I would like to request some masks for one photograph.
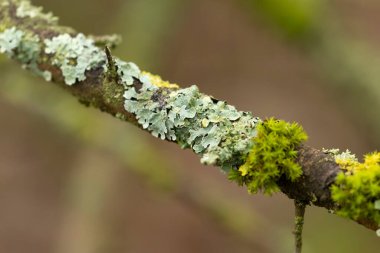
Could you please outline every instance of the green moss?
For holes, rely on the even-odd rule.
[[[297,154],[296,148],[308,138],[301,126],[295,123],[291,124],[280,120],[270,119],[257,126],[258,136],[252,140],[254,144],[243,165],[237,170],[231,170],[229,178],[237,182],[241,185],[246,185],[250,193],[256,193],[259,191],[269,194],[278,191],[277,181],[280,177],[284,176],[293,182],[302,175],[302,169],[295,161]]]
[[[337,177],[334,184],[331,188],[332,198],[338,205],[338,209],[337,214],[355,220],[362,219],[366,219],[373,220],[380,225],[380,176],[380,152],[376,152],[366,155],[363,163],[358,162],[355,157],[350,156],[345,159],[343,159],[341,154],[334,154],[335,160],[342,168],[342,172]]]

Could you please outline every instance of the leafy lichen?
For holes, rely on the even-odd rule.
[[[38,67],[38,57],[41,51],[40,48],[40,42],[39,37],[30,33],[19,30],[15,27],[13,27],[4,30],[0,35],[0,53],[6,53],[10,57],[15,59],[22,63],[23,67],[29,69],[36,74],[40,76],[44,77],[45,80],[50,81],[51,79],[51,73],[48,71],[41,71]]]
[[[50,23],[56,23],[58,20],[57,16],[56,18],[52,13],[44,13],[42,7],[38,7],[34,6],[29,2],[31,1],[20,1],[17,8],[16,12],[16,16],[20,18],[38,18],[43,19],[49,22]]]
[[[24,32],[21,31],[16,29],[16,27],[11,27],[13,28],[6,29],[1,33],[0,34],[0,53],[5,53],[9,56],[13,56],[14,52],[14,48],[15,50],[20,44],[21,43]]]
[[[217,165],[228,171],[245,162],[245,158],[253,144],[252,138],[256,137],[257,131],[256,127],[260,120],[249,113],[238,111],[224,101],[219,101],[200,92],[196,85],[181,90],[176,84],[165,81],[160,77],[141,70],[133,63],[114,59],[96,46],[93,40],[81,34],[73,35],[66,33],[41,41],[38,37],[30,32],[18,31],[15,27],[0,33],[0,50],[5,52],[23,62],[26,66],[48,79],[52,78],[50,72],[41,72],[38,68],[40,59],[59,68],[66,84],[71,85],[86,79],[87,71],[97,68],[103,68],[105,96],[112,95],[106,98],[110,100],[117,96],[120,102],[120,92],[107,91],[107,87],[113,87],[108,82],[117,82],[124,91],[124,109],[130,113],[134,114],[139,124],[153,135],[159,138],[177,142],[184,148],[190,148],[196,153],[202,156],[201,162],[205,164]],[[37,8],[30,8],[29,4],[24,4],[16,11],[19,18],[29,18],[36,17],[41,11]]]
[[[135,79],[141,78],[140,77],[141,72],[137,65],[132,62],[125,62],[117,58],[116,57],[115,62],[117,69],[117,73],[120,79],[121,79],[121,83],[125,86],[126,89],[128,89],[128,86],[132,86],[134,82],[134,78]]]
[[[297,154],[296,148],[308,138],[301,126],[295,123],[291,124],[280,120],[270,119],[261,123],[257,128],[258,133],[256,138],[252,140],[254,144],[244,164],[237,170],[231,170],[229,177],[232,180],[236,181],[241,185],[246,185],[249,192],[254,193],[261,191],[268,194],[278,191],[277,181],[280,177],[284,176],[293,182],[302,175],[302,169],[295,161]]]
[[[103,93],[107,103],[112,103],[115,97],[118,102],[124,98],[124,109],[130,113],[134,114],[139,124],[153,135],[159,138],[177,142],[184,148],[190,148],[201,156],[201,163],[221,166],[226,171],[242,163],[252,144],[251,140],[256,134],[256,125],[260,120],[249,113],[237,111],[235,107],[229,105],[223,101],[219,101],[199,92],[197,85],[182,89],[175,84],[165,81],[160,77],[147,72],[142,72],[134,63],[122,61],[107,54],[101,49],[97,47],[95,42],[90,38],[80,34],[62,32],[57,36],[40,41],[38,37],[28,30],[23,31],[14,28],[4,31],[0,35],[1,50],[23,62],[25,66],[49,80],[51,80],[51,72],[41,72],[38,67],[46,65],[54,65],[60,69],[65,83],[70,86],[86,79],[88,71],[95,69],[103,69]],[[25,2],[16,11],[19,18],[33,18],[39,16],[40,8],[34,8]],[[120,89],[115,90],[111,82],[121,83]],[[39,18],[45,24],[44,18],[40,16]],[[124,89],[122,98],[120,90]]]
[[[333,186],[331,187],[332,199],[337,203],[338,207],[337,214],[356,220],[363,219],[368,219],[376,221],[380,226],[380,152],[377,152],[365,155],[363,163],[360,163],[355,156],[348,151],[341,153],[335,149],[334,152],[328,152],[334,156],[335,160],[340,166],[342,168],[342,172],[337,176]]]
[[[179,89],[177,85],[164,81],[159,77],[146,72],[141,72],[136,65],[115,60],[118,70],[119,78],[124,86],[125,109],[129,112],[135,114],[136,118],[141,126],[151,132],[153,136],[177,142],[184,148],[192,148],[194,152],[202,155],[201,162],[205,164],[219,165],[228,170],[241,161],[251,144],[250,139],[256,135],[255,126],[259,120],[248,113],[237,111],[235,107],[228,105],[223,101],[217,101],[206,95],[200,93],[198,87],[194,85],[189,88]],[[135,80],[142,84],[138,91],[135,86]]]
[[[85,37],[83,34],[79,34],[74,37],[68,34],[62,34],[53,38],[44,40],[45,46],[45,53],[53,57],[53,61],[52,63],[60,68],[65,79],[65,83],[68,85],[72,85],[78,81],[84,81],[86,78],[85,72],[95,67],[103,66],[106,69],[106,56],[104,52],[94,45],[94,41]]]

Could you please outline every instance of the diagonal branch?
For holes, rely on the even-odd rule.
[[[123,61],[111,55],[109,49],[99,48],[94,40],[68,27],[60,26],[57,18],[50,14],[43,13],[41,9],[33,6],[28,1],[14,0],[2,0],[0,4],[0,52],[21,63],[23,67],[70,92],[83,104],[92,106],[137,126],[164,140],[179,144],[183,148],[190,148],[201,157],[202,163],[219,167],[239,183],[247,185],[252,192],[259,190],[269,192],[278,188],[290,198],[303,203],[308,203],[325,208],[333,212],[352,208],[350,203],[336,200],[341,198],[332,196],[331,188],[334,184],[340,190],[346,186],[342,179],[338,185],[336,179],[343,172],[352,171],[338,162],[339,155],[305,146],[301,143],[306,137],[299,126],[272,120],[263,121],[248,112],[241,112],[225,102],[199,92],[196,86],[181,89],[178,85],[163,81],[160,77],[140,70],[135,64]],[[356,213],[341,213],[371,230],[376,230],[380,221],[380,215],[374,203],[380,199],[380,192],[372,189],[373,195],[357,191],[369,205]],[[375,168],[376,177],[370,184],[379,185],[380,177],[380,157],[371,168]],[[103,45],[114,45],[113,41],[103,41]],[[346,177],[357,174],[349,172]]]

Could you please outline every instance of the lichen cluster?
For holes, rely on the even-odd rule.
[[[217,165],[228,171],[232,169],[236,172],[237,166],[246,163],[238,170],[245,182],[250,182],[249,187],[252,192],[262,188],[267,191],[273,191],[276,179],[283,174],[292,179],[296,178],[300,173],[299,166],[292,162],[296,152],[292,149],[303,140],[302,136],[295,125],[283,125],[269,121],[261,125],[261,138],[255,138],[257,134],[257,124],[262,121],[248,113],[237,111],[235,107],[229,105],[224,101],[220,101],[201,93],[195,85],[187,88],[181,89],[175,84],[163,80],[158,76],[142,71],[133,63],[114,58],[97,46],[94,40],[81,34],[69,33],[60,33],[56,36],[41,41],[38,36],[27,30],[21,30],[13,27],[0,32],[0,51],[5,53],[23,63],[28,68],[50,80],[51,72],[41,72],[38,67],[41,59],[46,63],[58,67],[62,74],[65,84],[70,85],[86,80],[88,71],[98,69],[100,75],[104,76],[104,93],[107,97],[109,87],[108,82],[117,82],[124,90],[124,107],[127,112],[134,114],[141,127],[148,130],[153,136],[179,143],[183,148],[190,148],[196,153],[202,155],[201,162],[205,164]],[[43,23],[55,23],[56,19],[50,14],[43,14],[40,8],[35,8],[27,1],[20,1],[16,11],[17,18],[37,18]],[[253,179],[256,175],[253,167],[262,166],[263,177],[254,184]],[[265,154],[257,150],[265,145],[263,138],[267,138],[268,144],[265,148]],[[276,160],[266,161],[269,156]],[[269,132],[264,136],[267,127]],[[246,157],[251,149],[250,156]],[[270,172],[271,167],[274,171]]]
[[[121,61],[115,57],[111,65],[105,52],[96,46],[93,40],[81,34],[75,35],[64,33],[41,42],[38,36],[12,27],[0,33],[0,50],[17,59],[36,72],[44,76],[48,81],[51,77],[50,72],[39,73],[37,60],[42,58],[60,69],[65,83],[70,86],[87,79],[87,71],[100,68],[101,72],[124,87],[124,106],[127,112],[134,114],[140,125],[154,136],[179,143],[183,148],[191,148],[196,153],[202,156],[202,163],[221,166],[226,171],[244,162],[244,158],[252,144],[251,140],[256,134],[256,124],[260,121],[249,113],[237,111],[236,108],[199,92],[197,86],[193,86],[183,89],[179,89],[178,85],[162,80],[159,76],[141,71],[134,63]]]
[[[337,150],[329,150],[327,152],[333,155],[338,165],[342,168],[342,172],[337,176],[334,184],[331,188],[332,198],[338,205],[338,209],[337,214],[356,220],[363,219],[375,220],[380,225],[380,152],[377,152],[365,155],[363,163],[360,163],[356,157],[348,151],[341,153]]]
[[[133,114],[141,126],[156,137],[178,143],[183,148],[190,148],[202,157],[200,162],[210,165],[217,165],[230,174],[229,178],[241,185],[246,185],[251,194],[260,191],[270,194],[278,190],[277,182],[282,178],[292,181],[298,180],[302,173],[302,168],[296,163],[297,147],[308,138],[302,128],[296,123],[291,124],[280,120],[270,119],[263,122],[258,118],[247,112],[238,111],[224,101],[217,100],[200,92],[195,85],[181,89],[175,84],[165,81],[161,77],[142,71],[133,62],[125,62],[111,56],[108,47],[105,51],[96,45],[111,46],[117,43],[117,38],[98,37],[94,39],[67,28],[55,25],[58,19],[51,14],[42,13],[42,8],[32,6],[29,1],[16,0],[12,1],[0,1],[0,7],[12,7],[13,12],[0,10],[0,16],[3,21],[0,25],[0,51],[17,60],[26,68],[50,81],[53,74],[44,69],[49,69],[60,80],[59,76],[61,72],[66,85],[74,85],[86,80],[89,71],[96,70],[97,86],[106,104],[114,103],[119,107],[123,101],[125,112],[118,110],[115,116],[124,119]],[[333,156],[342,171],[337,177],[331,188],[331,195],[336,204],[338,214],[356,220],[374,220],[380,225],[380,152],[366,155],[363,164],[349,151],[341,152],[335,149],[323,151]]]
[[[22,38],[24,34],[23,32],[18,30],[14,27],[7,29],[0,34],[0,53],[5,53],[10,57],[14,55],[14,54],[13,50],[17,48],[20,44],[22,40]]]
[[[259,119],[252,116],[248,113],[237,111],[235,107],[229,105],[225,102],[216,100],[199,92],[198,88],[194,85],[188,88],[178,89],[177,85],[164,81],[159,77],[146,72],[141,72],[134,63],[126,63],[116,59],[116,64],[121,82],[125,88],[125,109],[129,112],[135,114],[139,124],[145,129],[151,132],[153,136],[177,142],[184,148],[192,148],[194,152],[202,155],[201,163],[218,165],[228,170],[235,164],[239,163],[251,144],[250,139],[256,135],[255,126]],[[141,87],[136,90],[135,81],[141,83]]]
[[[52,77],[51,72],[39,70],[40,66],[54,66],[61,71],[65,84],[72,85],[85,81],[90,70],[97,70],[98,75],[103,77],[104,99],[110,102],[116,95],[119,102],[122,93],[109,91],[113,87],[111,82],[119,84],[123,90],[124,108],[129,113],[134,114],[141,127],[147,130],[154,136],[178,143],[184,148],[191,148],[195,153],[200,154],[202,163],[221,166],[226,171],[243,163],[245,158],[253,143],[251,139],[256,136],[256,124],[261,121],[249,113],[237,111],[236,108],[199,92],[197,86],[180,89],[178,85],[165,81],[161,77],[140,70],[134,63],[122,61],[111,56],[109,52],[96,46],[96,42],[92,39],[74,31],[65,32],[65,27],[58,31],[52,30],[56,36],[50,36],[46,39],[40,39],[39,35],[26,27],[17,28],[12,26],[2,30],[0,34],[0,51],[5,53],[23,63],[25,67],[42,76],[49,81]],[[12,15],[14,15],[19,19],[29,19],[43,25],[56,24],[57,20],[51,13],[44,14],[41,8],[32,6],[29,1],[20,0],[14,5],[15,10],[14,14],[6,13],[11,25]],[[116,116],[122,118],[119,111]],[[1,5],[15,3],[5,2]],[[53,67],[50,71],[56,71]]]
[[[59,19],[52,14],[53,13],[44,13],[42,7],[38,7],[34,6],[28,1],[21,1],[18,3],[18,7],[16,10],[16,16],[19,18],[37,18],[45,20],[49,22],[54,22],[55,24],[58,20]]]
[[[6,53],[9,57],[17,60],[22,63],[23,67],[31,70],[36,74],[45,78],[45,80],[50,81],[51,77],[51,73],[47,71],[41,71],[38,67],[38,61],[41,50],[40,42],[39,37],[30,33],[19,30],[15,27],[12,27],[7,29],[0,33],[0,53]]]
[[[297,147],[308,138],[301,126],[295,123],[291,124],[281,120],[270,119],[261,123],[257,128],[258,133],[256,138],[253,139],[254,144],[244,164],[237,170],[231,170],[229,178],[237,182],[241,185],[246,185],[249,192],[254,193],[261,191],[268,194],[278,191],[277,181],[283,176],[292,181],[294,181],[302,175],[302,169],[295,161],[297,154]]]
[[[44,40],[45,46],[45,53],[52,56],[53,60],[52,63],[60,68],[65,79],[65,83],[68,85],[72,85],[78,81],[84,81],[86,77],[85,73],[92,68],[102,66],[106,67],[106,57],[105,52],[96,47],[93,40],[87,38],[82,34],[78,34],[74,37],[68,34],[64,34]]]

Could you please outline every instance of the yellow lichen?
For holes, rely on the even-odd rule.
[[[167,81],[163,81],[161,77],[157,75],[154,75],[148,72],[144,71],[141,72],[142,76],[144,76],[148,77],[152,85],[161,88],[178,89],[179,87],[177,84],[171,83]]]

